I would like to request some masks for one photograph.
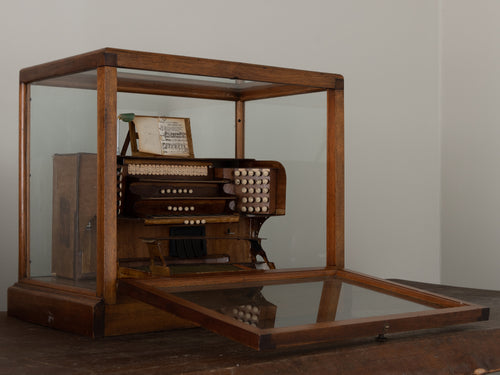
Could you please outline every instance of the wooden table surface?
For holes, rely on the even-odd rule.
[[[500,291],[490,291],[399,281],[403,283],[449,296],[491,307],[490,321],[410,333],[388,335],[388,340],[382,344],[371,338],[344,341],[339,343],[318,345],[265,352],[257,352],[200,328],[105,338],[95,340],[27,323],[7,316],[5,312],[0,312],[0,374],[76,374],[203,374],[208,373],[216,375],[257,374],[408,374],[472,374],[477,367],[489,370],[500,369]]]

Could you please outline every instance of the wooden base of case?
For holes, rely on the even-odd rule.
[[[64,331],[95,338],[106,336],[112,336],[125,334],[150,332],[173,329],[194,327],[194,324],[154,307],[127,297],[119,297],[118,303],[114,305],[105,305],[101,299],[94,296],[77,294],[25,283],[17,283],[8,289],[8,315],[26,321]]]
[[[9,316],[17,317],[23,320],[65,331],[92,337],[100,337],[104,335],[104,302],[99,298],[91,296],[80,295],[22,283],[18,283],[8,289],[8,312]]]

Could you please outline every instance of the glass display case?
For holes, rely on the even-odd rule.
[[[107,48],[24,69],[20,72],[20,117],[19,280],[8,292],[8,314],[33,322],[94,337],[201,325],[258,350],[442,326],[487,319],[489,309],[346,270],[344,262],[344,87],[341,75],[240,63]]]

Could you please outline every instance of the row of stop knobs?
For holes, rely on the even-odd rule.
[[[264,213],[268,212],[268,207],[266,206],[261,207],[259,206],[255,207],[251,206],[242,206],[241,209],[242,212],[246,212],[253,213],[253,212],[258,213],[262,212]]]
[[[241,202],[240,211],[244,213],[257,213],[265,214],[269,212],[269,197],[270,169],[245,169],[237,169],[233,171],[235,185],[240,185],[239,191],[246,195],[241,197],[240,202]],[[264,197],[260,195],[264,193]],[[256,196],[253,194],[259,194]]]
[[[255,176],[257,177],[262,176],[266,177],[270,175],[270,170],[268,169],[261,170],[257,169],[253,170],[252,169],[248,170],[244,169],[239,169],[234,171],[234,176],[236,177],[243,176]]]
[[[185,221],[184,219],[184,224],[188,224],[192,225],[197,224],[206,224],[206,220],[204,219],[195,219],[197,220],[192,219],[190,220],[186,219]]]
[[[188,188],[181,189],[183,188],[175,189],[167,188],[163,188],[159,190],[161,194],[183,194],[181,193],[188,194],[193,194],[193,189],[186,189]]]

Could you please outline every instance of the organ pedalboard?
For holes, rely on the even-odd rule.
[[[170,159],[155,157],[119,156],[118,161],[117,186],[118,196],[118,218],[122,220],[139,220],[144,224],[139,234],[148,247],[152,265],[159,257],[163,267],[172,259],[172,249],[176,249],[176,258],[200,258],[217,252],[225,254],[229,262],[256,263],[256,256],[260,255],[271,268],[273,268],[261,246],[261,240],[258,236],[260,228],[266,219],[272,216],[285,214],[286,177],[284,167],[278,162],[247,159]],[[185,246],[187,251],[178,250],[183,246],[181,242],[191,241]],[[240,239],[239,243],[225,241]],[[178,227],[186,227],[185,231]],[[195,245],[201,241],[202,245]]]

